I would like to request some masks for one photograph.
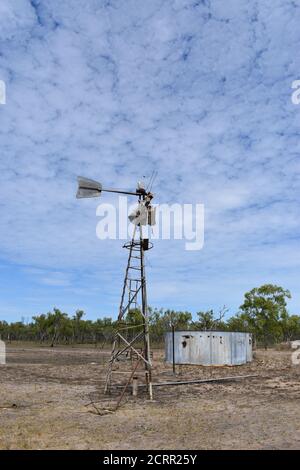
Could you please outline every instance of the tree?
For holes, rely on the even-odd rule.
[[[227,328],[229,331],[238,332],[253,332],[252,330],[252,326],[250,325],[246,315],[244,314],[239,314],[232,317],[227,320]]]
[[[267,284],[246,293],[238,314],[225,321],[224,317],[227,311],[226,307],[221,308],[216,314],[213,310],[201,311],[197,313],[197,320],[193,322],[191,313],[187,311],[167,310],[148,307],[149,315],[149,326],[152,343],[162,345],[164,334],[174,326],[176,330],[188,330],[193,329],[250,332],[257,340],[262,341],[265,347],[272,341],[289,341],[295,339],[300,339],[300,316],[287,314],[286,300],[291,297],[289,291],[275,285]],[[111,344],[115,335],[117,322],[108,317],[101,318],[95,321],[83,319],[85,313],[81,310],[77,310],[71,317],[55,308],[52,312],[34,316],[31,323],[20,322],[8,323],[0,320],[0,339],[12,341],[19,340],[30,340],[44,342],[48,342],[53,346],[57,343],[93,343],[97,345],[99,341],[102,348],[107,347]],[[143,318],[139,309],[132,309],[127,312],[123,326],[127,329],[128,337],[133,336],[143,329]]]
[[[72,318],[72,325],[73,339],[73,343],[74,341],[78,342],[80,339],[82,335],[82,331],[84,327],[84,322],[82,319],[82,318],[85,314],[83,310],[77,310]]]
[[[103,349],[107,342],[111,342],[113,340],[114,334],[114,323],[110,317],[105,317],[102,319],[97,319],[93,326],[95,337],[95,346],[99,340],[103,342],[101,346]]]
[[[173,325],[175,329],[176,330],[184,330],[189,329],[190,323],[192,320],[192,315],[190,312],[184,311],[179,311],[169,310],[169,309],[164,312],[163,311],[162,320],[165,327],[165,331],[169,330]]]
[[[197,312],[198,321],[194,322],[193,326],[200,330],[226,330],[226,324],[223,319],[228,310],[225,306],[220,309],[217,315],[214,312],[214,310],[203,311]]]
[[[135,308],[133,309],[129,309],[126,315],[125,320],[126,324],[134,326],[141,325],[144,323],[143,317],[140,309],[139,308]]]
[[[0,321],[0,339],[3,340],[8,340],[9,338],[9,324],[5,321]]]
[[[54,347],[54,344],[58,341],[60,336],[63,332],[67,318],[67,314],[66,313],[62,313],[59,309],[55,308],[54,307],[53,312],[54,313],[48,312],[47,317],[47,331],[49,335],[51,338],[51,347]]]
[[[34,324],[34,329],[39,338],[39,341],[42,342],[44,341],[47,335],[47,318],[45,314],[41,314],[41,315],[32,317],[35,323]]]
[[[277,285],[265,284],[258,288],[255,288],[245,294],[244,302],[240,307],[245,321],[247,321],[250,327],[254,332],[257,337],[257,339],[262,341],[265,348],[266,348],[270,342],[276,340],[281,335],[280,319],[287,314],[286,303],[286,299],[292,298],[290,292]]]
[[[186,330],[190,329],[191,324],[192,320],[192,313],[185,311],[181,311],[158,309],[153,309],[149,307],[149,322],[151,338],[152,338],[154,342],[158,342],[160,343],[163,341],[164,335],[167,331],[170,331],[173,325],[176,330]]]
[[[300,317],[297,315],[292,315],[290,316],[286,313],[285,313],[281,315],[280,325],[282,330],[282,338],[285,342],[300,338]]]

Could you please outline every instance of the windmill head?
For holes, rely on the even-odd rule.
[[[102,191],[106,192],[138,196],[139,202],[135,210],[128,217],[131,223],[138,225],[155,225],[156,208],[151,206],[151,201],[153,198],[153,194],[149,191],[145,190],[143,182],[138,182],[137,188],[135,192],[116,189],[103,188],[101,183],[94,180],[82,177],[78,177],[78,188],[76,196],[78,198],[87,198],[100,197]]]
[[[148,225],[152,226],[155,225],[156,221],[156,208],[151,206],[144,201],[140,201],[136,208],[134,209],[128,217],[129,221],[135,225],[140,225],[144,226]]]

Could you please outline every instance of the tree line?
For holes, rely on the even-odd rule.
[[[177,330],[209,330],[251,332],[258,344],[267,347],[275,343],[288,341],[300,338],[300,315],[289,315],[287,308],[287,299],[291,298],[290,292],[282,287],[271,284],[265,284],[246,293],[242,304],[237,314],[225,320],[228,310],[225,306],[217,312],[210,310],[197,312],[195,320],[190,312],[165,309],[153,309],[149,307],[149,316],[152,344],[162,344],[165,332],[173,327]],[[84,319],[85,312],[78,309],[72,317],[55,307],[51,312],[34,316],[30,322],[26,323],[22,321],[9,323],[5,321],[0,321],[0,338],[5,341],[30,341],[48,344],[53,347],[57,344],[76,344],[91,343],[103,348],[111,344],[118,323],[110,317],[99,318],[95,321]],[[132,334],[143,327],[142,315],[139,309],[133,309],[128,311],[124,321],[124,327],[128,327]]]

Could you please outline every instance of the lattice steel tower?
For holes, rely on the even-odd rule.
[[[110,393],[113,383],[114,365],[121,360],[131,359],[132,368],[124,388],[129,385],[139,365],[143,362],[145,371],[145,382],[149,398],[152,399],[152,385],[150,340],[149,333],[149,319],[147,301],[147,293],[144,252],[153,247],[149,239],[143,237],[143,227],[155,224],[155,209],[151,205],[153,195],[150,191],[146,191],[140,182],[135,192],[110,189],[103,189],[101,184],[89,179],[78,177],[77,198],[96,197],[104,191],[138,196],[138,205],[134,212],[129,215],[129,219],[134,225],[132,239],[123,246],[130,251],[129,252],[118,316],[117,327],[114,335],[112,351],[108,364],[105,385],[105,393]],[[125,318],[129,311],[138,307],[141,314],[141,323],[137,325],[126,325]],[[133,356],[135,360],[135,366],[132,360]]]

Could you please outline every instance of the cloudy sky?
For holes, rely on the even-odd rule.
[[[157,170],[158,174],[153,187],[157,202],[205,204],[205,244],[201,251],[186,251],[184,241],[158,240],[146,259],[149,281],[149,303],[153,306],[195,311],[227,305],[234,314],[242,302],[244,292],[263,283],[276,283],[291,290],[290,312],[300,313],[299,275],[300,271],[299,231],[300,107],[291,102],[292,82],[300,78],[300,2],[287,0],[52,0],[0,0],[0,79],[6,82],[6,105],[0,105],[0,318],[10,321],[48,311],[56,306],[70,313],[82,307],[89,317],[116,316],[126,256],[122,240],[99,240],[96,236],[98,199],[76,200],[76,175],[82,175],[100,180],[107,186],[134,189],[137,180]],[[117,203],[117,196],[105,195],[105,202]]]

